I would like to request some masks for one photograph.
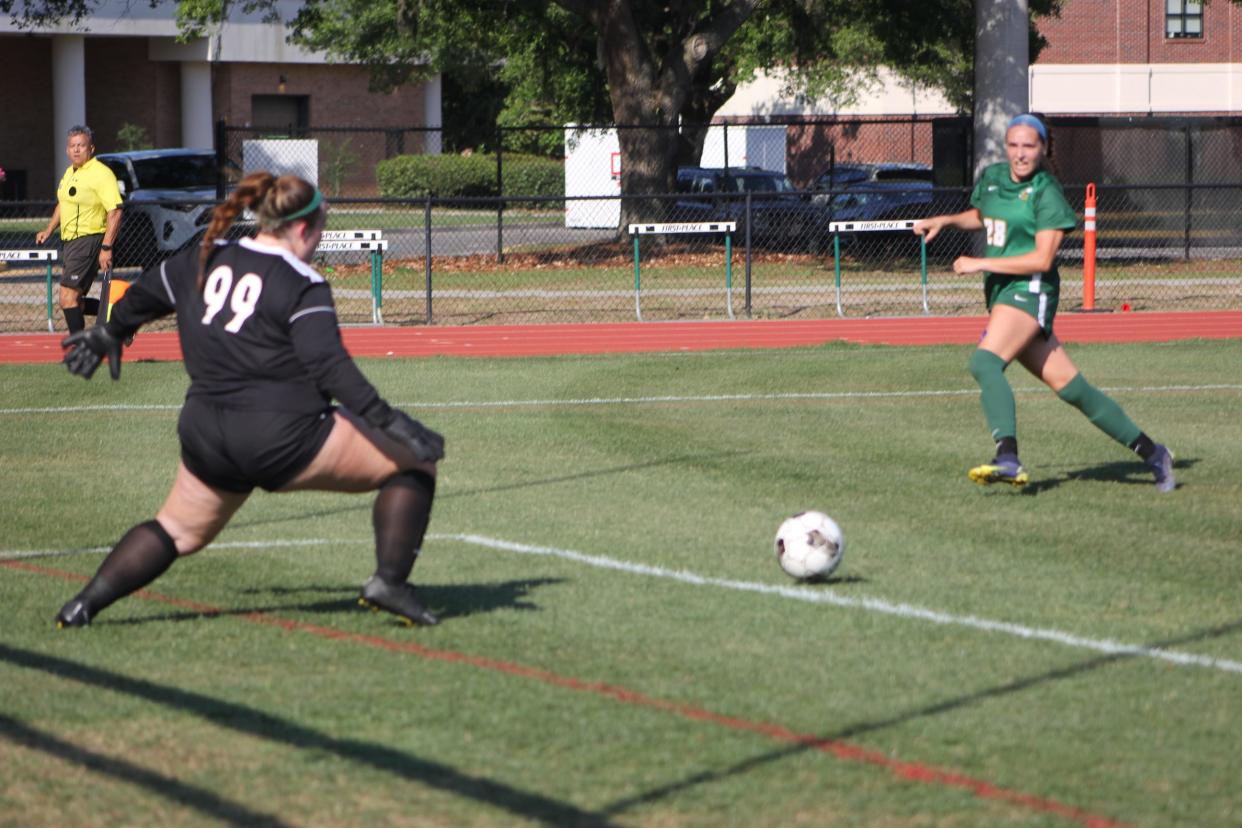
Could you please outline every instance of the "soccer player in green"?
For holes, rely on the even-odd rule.
[[[1147,437],[1115,401],[1089,383],[1074,364],[1052,330],[1059,297],[1058,250],[1066,231],[1074,228],[1078,218],[1067,202],[1057,179],[1043,167],[1049,139],[1045,125],[1034,115],[1020,114],[1008,123],[1005,139],[1007,161],[987,166],[973,190],[968,211],[932,217],[917,222],[913,229],[929,242],[945,227],[986,232],[985,257],[960,256],[953,263],[955,274],[982,273],[989,318],[982,340],[968,364],[980,387],[983,410],[995,444],[995,458],[970,470],[969,477],[981,485],[1004,481],[1020,488],[1030,480],[1018,457],[1015,398],[1003,372],[1014,359],[1116,441],[1136,452],[1153,472],[1159,492],[1172,492],[1176,486],[1171,451]]]

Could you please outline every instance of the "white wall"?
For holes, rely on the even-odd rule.
[[[889,70],[879,69],[879,81],[859,80],[854,101],[838,101],[828,97],[812,101],[784,90],[783,72],[777,71],[757,76],[754,80],[739,86],[735,93],[715,115],[723,116],[869,115],[954,114],[954,107],[935,89],[915,88]]]
[[[1037,65],[1030,69],[1030,108],[1040,112],[1069,114],[1080,113],[1103,114],[1111,113],[1214,112],[1242,110],[1242,64],[1125,64]]]

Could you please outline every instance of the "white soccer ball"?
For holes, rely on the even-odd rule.
[[[826,514],[814,511],[807,511],[789,517],[780,525],[775,538],[775,548],[777,559],[782,569],[793,578],[801,580],[827,577],[841,564],[845,548],[845,539],[839,525]]]

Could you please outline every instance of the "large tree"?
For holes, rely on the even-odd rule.
[[[829,93],[846,103],[859,80],[883,65],[920,84],[941,89],[964,110],[969,108],[975,29],[974,0],[556,0],[552,4],[535,0],[302,0],[292,21],[294,40],[335,57],[370,65],[378,85],[397,83],[427,71],[498,77],[510,91],[500,120],[511,124],[547,118],[551,123],[611,121],[619,125],[623,193],[641,195],[671,191],[678,162],[694,159],[702,143],[702,127],[741,83],[761,70],[782,69],[790,89],[814,98]],[[179,0],[178,15],[184,34],[207,34],[233,12],[276,14],[290,6],[267,0]],[[0,12],[19,2],[28,17],[45,20],[52,13],[86,15],[96,0],[0,0]],[[1057,12],[1062,0],[1030,0],[1031,17]],[[1031,25],[1032,60],[1042,45]],[[654,205],[629,202],[626,209],[649,212]]]
[[[553,3],[520,0],[307,0],[294,21],[294,38],[305,45],[372,66],[379,80],[388,84],[405,79],[420,68],[501,78],[509,96],[498,117],[503,125],[546,119],[552,123],[609,121],[617,124],[622,157],[622,191],[633,196],[672,191],[677,164],[695,161],[702,148],[705,126],[740,83],[765,70],[782,69],[790,90],[814,99],[828,93],[844,104],[879,66],[887,66],[920,85],[939,88],[964,109],[969,106],[975,26],[973,0],[735,0],[557,0]],[[1032,16],[1056,12],[1062,0],[1032,0]],[[627,202],[623,224],[635,210],[650,216],[655,203]],[[1031,25],[1032,55],[1043,45]]]

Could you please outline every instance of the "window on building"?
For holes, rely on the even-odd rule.
[[[1174,39],[1185,38],[1203,38],[1203,3],[1198,0],[1166,0],[1166,37]]]

